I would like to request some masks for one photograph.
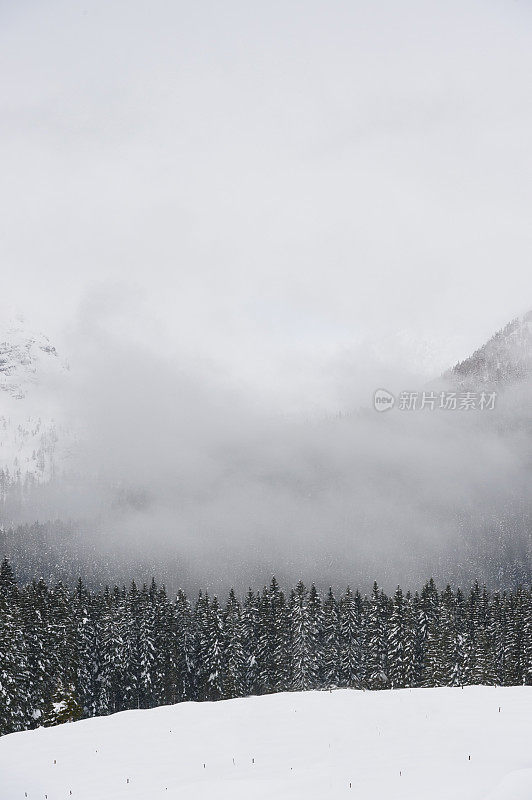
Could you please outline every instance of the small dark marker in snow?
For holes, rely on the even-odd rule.
[[[469,762],[471,760],[471,756],[469,754],[468,758]]]
[[[501,712],[501,708],[499,705],[499,710],[498,708],[499,714]]]
[[[54,763],[55,766],[56,764],[56,760],[55,758],[53,763]]]

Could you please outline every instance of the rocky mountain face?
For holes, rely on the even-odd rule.
[[[56,349],[45,335],[31,332],[27,327],[23,318],[19,317],[0,325],[0,391],[5,392],[16,399],[22,399],[27,396],[30,391],[40,383],[45,375],[64,372],[66,368],[59,357]]]
[[[21,316],[0,319],[0,500],[4,488],[14,481],[23,485],[26,481],[42,482],[50,479],[54,473],[58,438],[57,426],[48,404],[44,403],[41,392],[44,388],[53,389],[68,373],[68,368],[60,357],[55,347],[45,335],[32,331]]]
[[[517,383],[532,378],[532,310],[522,317],[514,319],[469,357],[456,365],[443,376],[466,387],[491,386],[495,387]]]

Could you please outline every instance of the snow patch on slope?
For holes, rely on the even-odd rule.
[[[0,469],[11,478],[19,478],[24,482],[28,477],[39,483],[50,480],[55,472],[64,433],[56,421],[56,411],[60,411],[61,388],[68,375],[68,367],[61,359],[55,347],[44,334],[33,331],[27,324],[22,315],[10,314],[4,312],[0,319]]]
[[[23,399],[35,386],[42,385],[46,380],[63,374],[67,369],[66,365],[60,359],[56,349],[47,337],[43,334],[31,331],[26,324],[23,317],[18,316],[14,319],[0,321],[0,391],[4,391],[16,399]]]

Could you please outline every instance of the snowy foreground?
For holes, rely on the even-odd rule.
[[[132,711],[51,728],[9,735],[0,739],[0,800],[83,798],[87,800],[182,798],[189,800],[228,800],[358,798],[376,800],[439,800],[532,800],[532,687],[468,687],[462,689],[421,689],[375,692],[349,691],[291,693],[213,703],[187,703],[150,710]]]

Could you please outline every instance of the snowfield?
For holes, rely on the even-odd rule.
[[[346,690],[282,694],[210,703],[187,703],[150,710],[131,711],[52,728],[13,734],[0,739],[0,800],[65,800],[88,800],[182,798],[189,800],[230,800],[359,798],[365,800],[524,800],[532,799],[532,687],[467,687],[366,692]]]

